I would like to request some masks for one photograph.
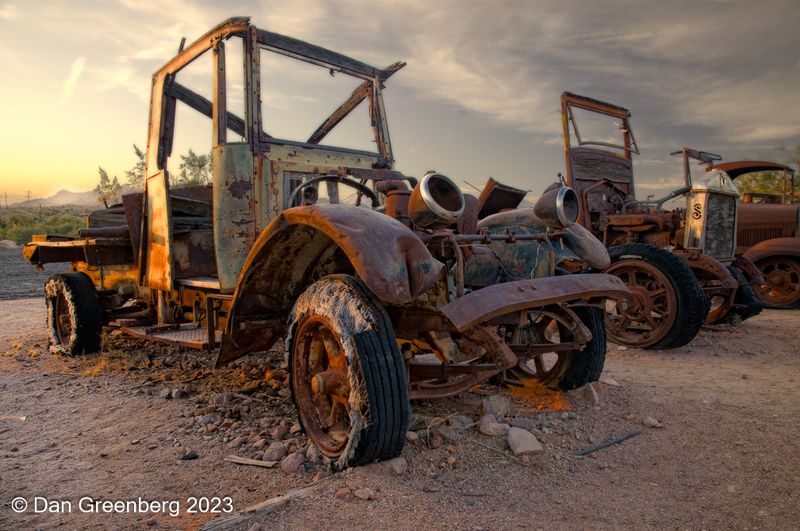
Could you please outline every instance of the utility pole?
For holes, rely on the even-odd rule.
[[[31,192],[29,191],[27,191],[27,201],[30,201],[31,197]]]

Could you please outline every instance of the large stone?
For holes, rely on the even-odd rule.
[[[505,436],[509,429],[509,425],[504,423],[497,422],[495,416],[491,414],[485,414],[478,423],[480,433],[489,436]]]
[[[512,451],[516,455],[523,455],[530,454],[541,453],[545,450],[542,445],[533,434],[523,429],[516,427],[511,427],[508,431],[507,436],[507,440]]]
[[[516,417],[511,420],[510,425],[521,428],[529,431],[535,429],[537,425],[535,421],[527,417]]]
[[[282,460],[288,453],[288,448],[284,443],[280,442],[272,442],[265,451],[263,455],[263,460],[268,461],[274,461],[278,462]]]
[[[501,419],[509,415],[510,409],[510,400],[505,397],[497,395],[492,395],[482,399],[482,413],[484,416],[488,414],[493,415],[498,419]]]
[[[299,472],[303,470],[303,464],[305,460],[305,456],[299,452],[295,452],[288,455],[281,461],[280,466],[283,471],[288,474],[291,474]]]
[[[449,423],[453,428],[462,430],[471,428],[475,424],[472,418],[464,415],[454,415],[449,418]]]

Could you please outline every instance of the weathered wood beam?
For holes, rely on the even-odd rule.
[[[188,88],[174,81],[165,88],[165,92],[170,96],[184,103],[193,109],[209,118],[212,118],[213,107],[212,102]],[[227,127],[232,131],[244,137],[245,136],[245,129],[244,120],[230,112],[226,112]]]

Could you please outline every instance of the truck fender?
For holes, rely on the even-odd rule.
[[[287,317],[296,299],[308,285],[323,276],[338,273],[354,274],[382,303],[404,305],[439,281],[444,265],[434,258],[417,235],[399,221],[372,210],[344,205],[321,204],[287,209],[275,218],[261,233],[249,253],[237,281],[217,361],[217,366],[252,351],[268,349],[285,331]]]
[[[748,249],[743,256],[754,263],[765,258],[773,256],[785,256],[800,257],[800,238],[794,238],[787,237],[783,238],[776,238],[760,242]]]

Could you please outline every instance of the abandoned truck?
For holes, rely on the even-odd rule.
[[[734,180],[755,172],[770,172],[781,184],[781,194],[759,193],[745,193],[739,206],[739,219],[737,237],[737,253],[752,261],[764,276],[764,284],[755,287],[755,294],[764,306],[772,308],[795,308],[800,306],[800,204],[794,181],[795,171],[792,167],[775,162],[746,160],[742,161],[722,162],[715,164],[712,169],[724,171]]]
[[[598,379],[606,356],[602,308],[608,296],[623,300],[630,292],[619,278],[606,274],[564,275],[562,263],[581,261],[600,270],[609,264],[607,249],[576,221],[578,199],[570,188],[554,183],[531,209],[517,209],[510,221],[501,210],[520,203],[505,187],[491,181],[480,201],[464,194],[447,176],[429,171],[418,181],[395,170],[383,98],[384,84],[404,63],[379,69],[327,49],[254,27],[246,17],[226,20],[179,53],[153,76],[144,193],[124,196],[122,205],[89,216],[89,226],[76,238],[37,236],[23,251],[31,263],[72,262],[72,272],[51,277],[45,286],[52,351],[70,354],[98,351],[104,324],[137,337],[203,349],[218,347],[217,366],[249,353],[265,351],[285,336],[292,392],[302,427],[335,468],[394,457],[401,451],[410,417],[410,400],[451,396],[495,376],[508,382],[529,377],[563,390]],[[260,71],[264,53],[280,54],[348,77],[358,83],[351,95],[303,143],[272,137],[262,125]],[[210,187],[171,187],[169,169],[177,105],[185,105],[211,120],[213,182]],[[365,100],[377,151],[360,151],[322,144],[331,130]],[[181,83],[182,69],[208,52],[213,66],[211,101]],[[241,47],[244,64],[244,93],[234,92],[225,57],[233,45]],[[228,104],[236,97],[244,97],[244,116],[236,115]],[[357,197],[350,205],[336,199],[349,187]]]
[[[563,131],[566,162],[566,184],[574,188],[580,199],[579,222],[608,246],[612,264],[603,271],[621,277],[635,295],[635,303],[621,308],[610,302],[606,310],[606,329],[613,342],[645,348],[664,349],[682,346],[693,339],[704,322],[715,323],[735,316],[743,320],[760,312],[761,308],[750,283],[760,284],[764,279],[751,261],[736,254],[737,191],[730,177],[719,169],[705,173],[698,182],[692,182],[691,160],[710,167],[720,156],[687,148],[672,154],[683,156],[684,186],[657,200],[635,200],[632,157],[639,152],[630,122],[630,110],[582,96],[564,93],[561,98]],[[664,203],[685,196],[685,208],[664,210]],[[606,129],[613,120],[619,138],[610,140]],[[582,137],[579,123],[588,130]]]

